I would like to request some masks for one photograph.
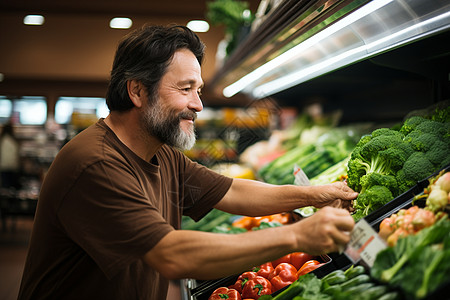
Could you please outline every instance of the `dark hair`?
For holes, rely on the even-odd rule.
[[[169,26],[145,26],[130,33],[122,39],[118,46],[115,56],[106,98],[106,103],[111,111],[117,110],[122,111],[130,109],[134,106],[128,95],[127,88],[127,81],[133,79],[141,82],[146,88],[150,98],[152,98],[156,95],[158,86],[161,79],[168,67],[174,54],[177,50],[185,48],[191,50],[201,65],[203,59],[205,46],[196,34],[186,27],[177,25]]]

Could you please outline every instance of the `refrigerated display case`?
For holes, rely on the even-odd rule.
[[[240,92],[256,101],[268,98],[274,99],[280,106],[304,107],[314,101],[319,101],[326,111],[343,110],[341,122],[348,123],[365,121],[384,122],[400,122],[412,111],[423,109],[450,98],[450,2],[437,0],[358,0],[300,1],[286,0],[277,5],[237,48],[226,60],[224,64],[217,72],[210,84],[216,93],[229,98]],[[369,216],[368,220],[375,227],[385,215],[409,203],[413,194],[418,193],[427,181],[423,181],[376,214]],[[347,268],[351,262],[343,255],[332,255],[331,260],[336,268]],[[185,299],[197,299],[189,293],[195,288],[196,281],[185,281]]]

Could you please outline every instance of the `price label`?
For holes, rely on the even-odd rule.
[[[356,263],[361,260],[368,266],[372,267],[375,260],[377,253],[386,248],[386,244],[365,220],[361,219],[355,226],[351,234],[351,239],[344,252],[349,259],[354,263]]]

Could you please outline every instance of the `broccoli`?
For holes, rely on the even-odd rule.
[[[393,195],[387,187],[378,185],[373,185],[367,189],[364,193],[358,195],[358,197],[356,198],[354,207],[358,210],[362,211],[363,215],[365,216],[376,210],[384,205],[393,199]]]
[[[403,167],[404,172],[406,177],[406,179],[417,182],[424,179],[430,175],[435,171],[435,168],[431,162],[427,158],[423,152],[414,152],[406,161]]]
[[[359,155],[360,150],[362,147],[364,145],[369,142],[372,138],[372,136],[370,135],[365,135],[361,137],[359,141],[356,145],[354,149],[351,154],[351,158],[357,158]]]
[[[403,139],[405,135],[402,133],[398,131],[388,128],[378,128],[380,129],[376,129],[371,133],[372,137],[385,136],[393,136]]]
[[[437,140],[433,145],[432,149],[431,147],[426,153],[425,151],[425,157],[435,166],[440,166],[444,161],[444,166],[447,164],[450,157],[450,145],[440,140]]]
[[[384,128],[384,129],[375,130],[377,135],[383,131],[384,135],[378,135],[369,139],[367,137],[359,142],[352,153],[351,158],[348,164],[348,185],[355,190],[360,192],[362,188],[362,184],[360,182],[360,178],[366,174],[374,173],[378,173],[382,175],[395,175],[396,173],[403,165],[412,151],[408,145],[407,146],[403,140],[403,135],[393,130]]]
[[[446,158],[446,159],[442,161],[443,162],[439,165],[438,169],[442,169],[446,168],[450,166],[450,156],[449,156],[447,157]]]
[[[360,151],[362,148],[362,146],[369,142],[373,137],[370,135],[363,135],[358,142],[355,147],[350,156],[350,159],[347,165],[348,169],[347,174],[348,176],[347,181],[348,185],[356,191],[360,191],[361,187],[359,183],[361,177],[366,173],[366,169],[365,164],[360,158]]]
[[[407,159],[414,151],[410,144],[405,143],[401,142],[394,147],[391,147],[378,153],[379,157],[384,160],[389,162],[390,167],[392,172],[390,173],[393,174],[395,173],[402,168],[404,164]]]
[[[367,215],[364,215],[363,210],[364,209],[357,209],[352,215],[353,218],[356,223],[358,221]]]
[[[371,133],[362,137],[351,154],[347,166],[347,183],[349,187],[360,193],[354,204],[355,209],[354,218],[357,219],[378,208],[409,189],[438,170],[450,165],[450,124],[447,120],[450,109],[438,110],[434,116],[413,116],[405,120],[399,131],[391,128],[378,128]]]
[[[431,133],[437,135],[441,137],[448,136],[449,134],[450,127],[450,123],[444,123],[436,121],[431,120],[427,120],[417,125],[415,131],[417,131],[423,133]]]
[[[431,120],[436,121],[443,123],[449,123],[450,121],[450,107],[447,102],[447,105],[442,108],[436,108],[435,113],[432,115]]]
[[[367,188],[373,186],[379,185],[388,188],[392,195],[397,195],[398,193],[398,185],[396,177],[393,175],[383,175],[379,173],[370,173],[361,177],[360,183],[362,187],[361,193],[364,193]]]
[[[407,177],[403,168],[397,172],[396,176],[398,187],[399,194],[401,194],[407,191],[417,183],[417,182],[408,178]]]
[[[413,116],[407,119],[406,119],[399,131],[405,135],[406,135],[415,130],[417,126],[423,122],[429,120],[421,116]]]
[[[440,140],[440,137],[432,133],[426,133],[415,130],[408,134],[404,139],[404,141],[410,144],[414,150],[414,151],[418,151],[425,152],[431,149],[435,142]]]

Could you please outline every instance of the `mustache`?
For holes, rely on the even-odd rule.
[[[179,118],[182,119],[192,119],[194,122],[197,118],[197,113],[191,110],[188,110],[184,111],[179,114]]]

